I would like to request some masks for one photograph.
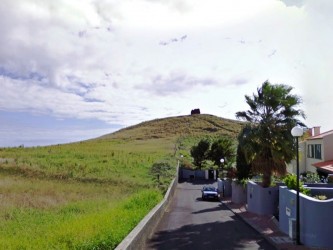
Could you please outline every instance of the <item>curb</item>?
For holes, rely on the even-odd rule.
[[[256,220],[252,221],[251,220],[243,216],[228,205],[228,203],[222,200],[221,199],[221,203],[230,210],[233,214],[239,218],[255,230],[277,250],[310,250],[315,249],[319,250],[319,249],[323,250],[325,249],[305,246],[303,245],[296,245],[292,242],[284,242],[284,238],[289,238],[285,233],[281,232],[278,228],[278,223],[275,218],[270,218],[271,222],[269,223],[274,223],[274,226],[276,226],[275,230],[268,225],[266,227],[272,231],[274,235],[270,236],[264,231],[265,229],[257,225],[255,221]],[[276,240],[282,242],[280,243],[276,242],[271,238],[275,238]],[[257,218],[260,218],[260,215],[257,215]]]
[[[230,210],[233,214],[239,218],[255,230],[266,240],[273,246],[274,246],[276,250],[280,249],[276,243],[269,237],[263,233],[261,228],[256,225],[255,225],[252,223],[247,219],[242,216],[238,213],[234,211],[234,210],[221,200],[221,203]]]

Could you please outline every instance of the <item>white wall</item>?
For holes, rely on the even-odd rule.
[[[301,141],[303,142],[299,142],[299,169],[300,173],[306,172],[307,171],[306,166],[306,156],[307,154],[306,149],[307,149],[306,145],[306,141]],[[296,164],[296,158],[286,165],[287,167],[287,171],[288,173],[292,173],[296,174],[297,165]]]
[[[301,243],[305,245],[305,246],[322,248],[327,249],[332,249],[333,243],[333,239],[332,235],[333,229],[333,220],[332,213],[333,199],[321,201],[300,193],[300,221],[301,227],[300,233]],[[279,226],[280,230],[287,234],[289,233],[289,218],[296,218],[296,191],[290,190],[286,187],[280,187],[279,194]]]
[[[329,134],[331,135],[328,135],[323,139],[324,149],[322,149],[323,151],[323,158],[325,161],[332,160],[333,160],[333,134]]]

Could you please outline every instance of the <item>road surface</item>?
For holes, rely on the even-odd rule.
[[[178,184],[174,197],[164,216],[163,216],[150,240],[146,244],[145,249],[177,250],[194,249],[206,250],[211,249],[251,249],[276,249],[271,245],[257,232],[235,215],[224,205],[220,202],[216,201],[203,201],[201,198],[201,188],[205,183],[194,183],[184,182]]]

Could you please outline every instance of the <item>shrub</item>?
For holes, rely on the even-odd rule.
[[[304,173],[303,176],[302,174],[303,178],[302,180],[306,183],[317,183],[321,182],[321,179],[319,175],[315,173],[310,172],[306,172],[308,173]]]
[[[192,147],[190,153],[194,160],[194,165],[196,165],[200,170],[202,167],[203,161],[207,159],[208,157],[210,146],[210,141],[206,139],[201,139],[198,144]]]
[[[227,178],[233,179],[236,178],[237,171],[236,168],[231,167],[227,169],[227,176],[226,174]]]
[[[297,176],[293,174],[289,175],[288,175],[284,178],[284,182],[289,189],[297,190]],[[304,183],[300,181],[299,182],[299,191],[304,194],[307,195],[309,195],[311,191],[303,186]]]
[[[167,162],[155,162],[152,166],[150,170],[150,172],[154,181],[157,185],[160,190],[164,193],[166,192],[169,184],[172,178],[173,174],[173,169],[169,163]]]
[[[322,200],[326,200],[327,198],[327,196],[323,195],[318,195],[314,196],[315,199]]]

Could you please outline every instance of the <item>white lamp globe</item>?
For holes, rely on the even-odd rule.
[[[303,135],[303,129],[301,127],[297,126],[296,126],[292,128],[291,133],[293,137],[299,137]]]

